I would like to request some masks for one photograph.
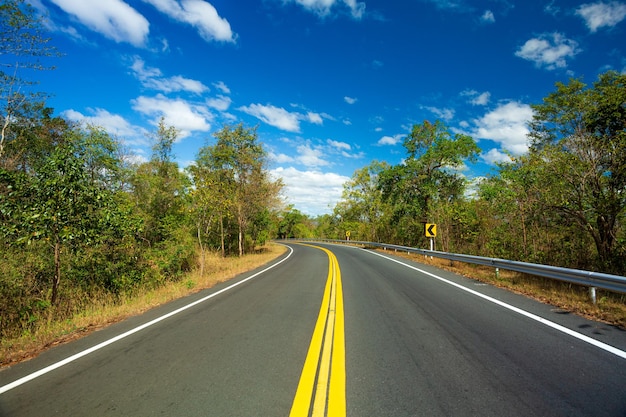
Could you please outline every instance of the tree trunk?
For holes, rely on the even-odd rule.
[[[243,256],[244,252],[244,241],[243,243],[244,235],[244,220],[243,209],[240,204],[237,211],[238,213],[237,219],[238,225],[238,247],[239,257]]]
[[[54,267],[55,271],[53,281],[51,303],[55,307],[58,303],[58,288],[60,283],[61,273],[60,262],[61,242],[57,239],[55,243],[54,250]]]
[[[202,278],[203,276],[205,259],[205,255],[201,237],[201,225],[199,222],[197,229],[197,235],[200,249],[201,253],[200,262],[200,277]]]
[[[225,258],[225,239],[224,232],[223,215],[220,214],[220,228],[221,248],[221,252],[222,258]]]

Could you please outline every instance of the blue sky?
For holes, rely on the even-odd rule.
[[[398,165],[405,156],[402,140],[414,124],[441,119],[454,131],[471,135],[483,150],[479,162],[463,169],[462,174],[473,180],[489,173],[497,161],[526,152],[526,122],[533,116],[529,104],[538,103],[555,88],[554,83],[580,77],[589,85],[608,69],[626,72],[626,3],[619,1],[401,0],[33,0],[29,2],[45,15],[52,42],[64,56],[55,60],[56,70],[39,74],[41,90],[53,95],[48,102],[58,116],[101,126],[120,139],[137,160],[150,159],[152,142],[149,137],[161,117],[181,131],[173,152],[183,168],[193,162],[200,147],[215,143],[212,135],[226,124],[258,125],[258,135],[270,157],[272,173],[285,181],[285,201],[308,215],[329,213],[340,198],[344,182],[374,159]]]

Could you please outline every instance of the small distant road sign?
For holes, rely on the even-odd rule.
[[[436,236],[436,224],[427,224],[429,223],[425,224],[425,236],[431,238],[437,237]]]
[[[350,231],[346,231],[346,237],[350,237],[350,233],[351,235]]]

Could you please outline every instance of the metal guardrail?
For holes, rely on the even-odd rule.
[[[428,250],[396,245],[373,242],[339,240],[335,239],[298,239],[302,240],[310,240],[326,242],[359,245],[370,247],[376,247],[411,253],[415,253],[449,260],[494,267],[497,271],[501,269],[514,271],[577,284],[590,287],[590,295],[595,304],[595,289],[599,288],[616,292],[626,293],[626,277],[597,272],[573,269],[494,258],[483,257]]]

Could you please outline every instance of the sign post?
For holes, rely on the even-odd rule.
[[[429,238],[430,244],[430,250],[433,251],[434,249],[434,239],[436,236],[436,224],[431,224],[425,223],[425,236]]]
[[[346,237],[346,240],[349,241],[350,239],[350,231],[346,231],[345,233]]]

